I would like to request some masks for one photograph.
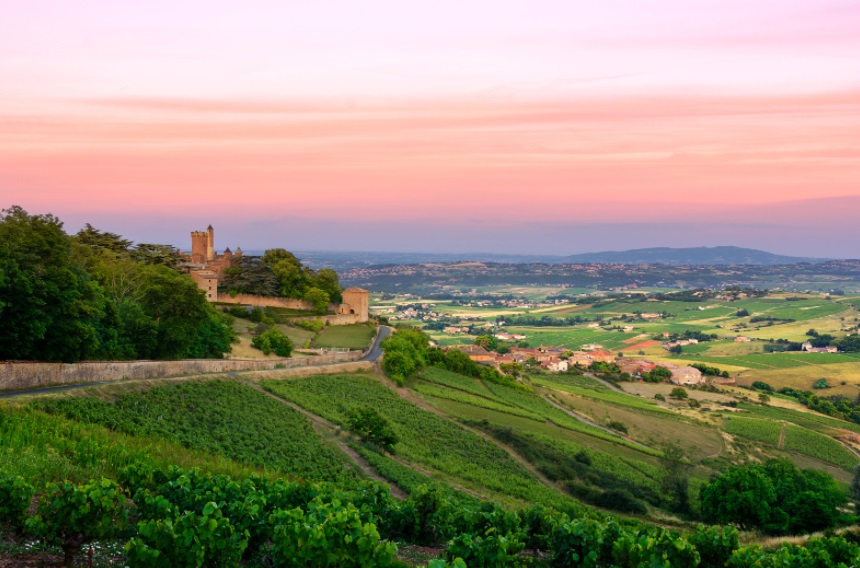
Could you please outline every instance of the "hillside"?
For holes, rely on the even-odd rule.
[[[624,251],[608,251],[573,255],[564,257],[558,260],[559,263],[608,263],[631,264],[672,264],[695,265],[777,265],[803,263],[817,263],[824,262],[828,259],[796,257],[779,255],[759,250],[732,246],[677,248],[662,247],[639,249]]]
[[[732,543],[731,532],[696,532],[699,489],[715,474],[754,455],[758,460],[775,457],[830,473],[845,484],[859,460],[841,441],[842,434],[860,431],[860,426],[820,417],[781,399],[770,406],[746,402],[743,391],[724,393],[689,391],[703,405],[695,410],[684,400],[653,400],[665,385],[653,385],[654,392],[633,394],[581,374],[529,375],[519,387],[430,367],[399,387],[379,373],[293,377],[286,371],[189,379],[161,384],[155,381],[86,388],[64,394],[32,398],[30,403],[3,403],[0,438],[6,448],[0,468],[7,475],[22,475],[36,488],[67,478],[79,483],[103,476],[126,487],[144,519],[177,514],[174,525],[184,523],[182,514],[223,515],[224,526],[251,526],[250,540],[238,542],[247,551],[245,566],[262,566],[263,558],[290,544],[275,527],[288,521],[277,508],[301,507],[295,522],[313,523],[313,511],[332,498],[359,522],[376,524],[360,529],[376,544],[366,553],[377,559],[363,566],[385,565],[386,555],[394,554],[409,565],[423,565],[437,556],[472,558],[467,566],[509,566],[523,548],[539,546],[557,558],[571,544],[563,534],[577,534],[577,546],[599,547],[598,536],[611,529],[626,547],[647,534],[659,542],[643,559],[673,549],[684,566],[711,566],[701,540],[725,533],[728,553],[740,545]],[[673,500],[661,488],[668,442],[679,442],[690,463],[691,516],[673,514]],[[397,439],[385,452],[356,431],[355,415],[371,410]],[[153,544],[143,532],[134,545],[105,548],[137,565]],[[266,512],[261,518],[223,498],[231,492],[247,503],[264,498]],[[619,549],[595,553],[622,566],[638,566]],[[474,540],[490,528],[507,536],[505,542]],[[325,549],[330,553],[352,555],[359,552],[330,542]],[[157,510],[141,501],[146,493],[166,499]],[[486,564],[477,561],[492,550],[504,561]],[[232,487],[211,474],[226,474],[241,483]],[[170,468],[174,465],[200,467],[199,474]],[[679,533],[652,526],[656,520]],[[742,533],[742,541],[757,538],[751,533]],[[366,485],[367,478],[389,485]],[[203,507],[213,500],[217,509]]]

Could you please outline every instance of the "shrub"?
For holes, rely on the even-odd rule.
[[[26,525],[28,531],[42,538],[46,543],[59,545],[63,549],[65,566],[71,566],[75,557],[84,545],[98,538],[112,538],[125,523],[128,512],[125,506],[126,497],[120,488],[112,481],[103,479],[81,486],[75,485],[67,481],[60,484],[49,484],[46,493],[40,501],[36,515],[27,520]]]
[[[18,533],[22,532],[26,518],[27,510],[31,502],[34,492],[33,488],[23,477],[19,476],[14,477],[2,475],[0,478],[0,520],[7,521]]]
[[[688,398],[688,393],[684,388],[680,387],[676,387],[671,390],[669,397],[675,399],[680,400]]]
[[[610,490],[604,492],[594,500],[594,504],[601,507],[621,512],[644,515],[648,512],[643,503],[636,499],[628,492],[624,490]]]
[[[289,357],[293,349],[292,341],[277,328],[272,328],[252,339],[252,346],[262,351],[267,355],[273,352],[280,357]]]
[[[368,407],[354,411],[349,418],[350,430],[359,436],[363,441],[380,447],[389,452],[394,453],[394,447],[399,441],[397,436],[391,431],[390,426],[385,418],[378,414],[374,409]]]
[[[288,511],[281,510],[272,514],[269,519],[274,528],[273,533],[272,559],[275,566],[302,567],[324,567],[335,566],[346,568],[359,567],[363,568],[391,566],[396,547],[393,543],[382,541],[375,525],[363,522],[360,511],[352,504],[342,504],[336,499],[327,503],[317,498],[308,504],[306,513],[298,508]]]

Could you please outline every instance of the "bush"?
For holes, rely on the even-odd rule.
[[[324,323],[322,318],[318,317],[314,320],[297,320],[293,322],[294,325],[303,329],[313,332],[318,332],[324,328]]]
[[[79,553],[83,546],[99,538],[112,538],[120,528],[124,526],[128,513],[125,505],[126,497],[120,488],[112,481],[103,479],[81,486],[75,485],[67,481],[60,484],[49,484],[45,494],[40,500],[36,515],[27,520],[26,525],[28,532],[40,537],[47,543],[59,545],[63,549],[65,566],[71,566],[75,557]]]
[[[248,544],[249,531],[237,531],[214,502],[208,502],[199,514],[187,510],[176,518],[163,518],[139,522],[138,527],[138,536],[130,539],[125,548],[129,566],[133,568],[158,568],[164,566],[207,566],[238,567],[240,559]]]
[[[655,394],[654,399],[662,401],[665,401],[665,397],[662,394],[658,393],[659,394]]]
[[[680,387],[676,387],[671,390],[669,397],[675,399],[680,400],[688,398],[688,393],[684,388]]]
[[[497,533],[495,529],[491,528],[482,536],[474,536],[468,533],[457,536],[449,542],[446,552],[446,559],[451,562],[461,558],[469,567],[480,568],[490,568],[503,567],[508,565],[517,558],[523,546],[515,534],[508,533],[504,535]]]
[[[394,446],[399,442],[398,438],[391,430],[387,420],[370,407],[357,410],[352,413],[349,418],[350,430],[361,437],[362,441],[378,446],[391,453],[394,453]]]
[[[701,556],[701,567],[706,568],[716,568],[725,566],[735,550],[739,549],[739,537],[737,529],[731,526],[709,526],[699,525],[695,531],[688,536],[687,541],[694,546]]]
[[[270,516],[270,523],[274,525],[272,555],[275,566],[304,567],[325,567],[336,566],[346,568],[384,567],[391,566],[396,547],[393,543],[382,541],[375,525],[362,520],[360,511],[351,503],[343,504],[336,499],[328,503],[317,498],[307,504],[307,513],[298,508],[288,511],[280,510]]]
[[[262,351],[267,355],[273,352],[280,357],[290,357],[293,347],[292,341],[277,328],[272,328],[252,339],[252,346]]]
[[[610,490],[604,492],[594,500],[594,504],[601,507],[621,512],[642,515],[646,514],[647,510],[643,503],[633,497],[629,492],[622,490]]]
[[[19,476],[12,477],[10,476],[0,475],[0,521],[5,521],[9,523],[17,533],[21,533],[23,529],[26,518],[27,510],[31,502],[34,492],[33,488],[23,477]]]

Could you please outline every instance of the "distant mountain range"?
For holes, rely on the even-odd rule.
[[[775,265],[801,263],[816,263],[825,262],[830,259],[798,257],[779,255],[759,250],[732,246],[672,248],[664,247],[579,254],[568,256],[556,261],[558,263],[606,263],[629,264],[673,264],[696,265],[729,265],[733,264],[754,265]]]
[[[639,249],[624,251],[610,251],[561,256],[491,253],[431,253],[377,252],[357,251],[353,252],[333,251],[293,251],[302,261],[314,268],[329,267],[339,271],[371,266],[427,264],[434,263],[452,263],[467,261],[508,264],[582,264],[586,263],[704,265],[774,265],[802,263],[821,263],[832,259],[785,256],[754,249],[731,246],[672,248],[667,247]],[[262,254],[263,251],[248,250],[245,254]]]

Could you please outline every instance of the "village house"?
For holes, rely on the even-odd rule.
[[[569,367],[568,362],[560,359],[551,359],[541,363],[541,368],[554,372],[562,372],[567,371]]]
[[[734,342],[743,343],[749,343],[753,340],[748,337],[744,336],[738,336],[734,338]]]
[[[703,375],[699,370],[689,366],[681,366],[666,364],[665,366],[672,374],[669,381],[677,385],[682,386],[697,385],[703,382]]]

